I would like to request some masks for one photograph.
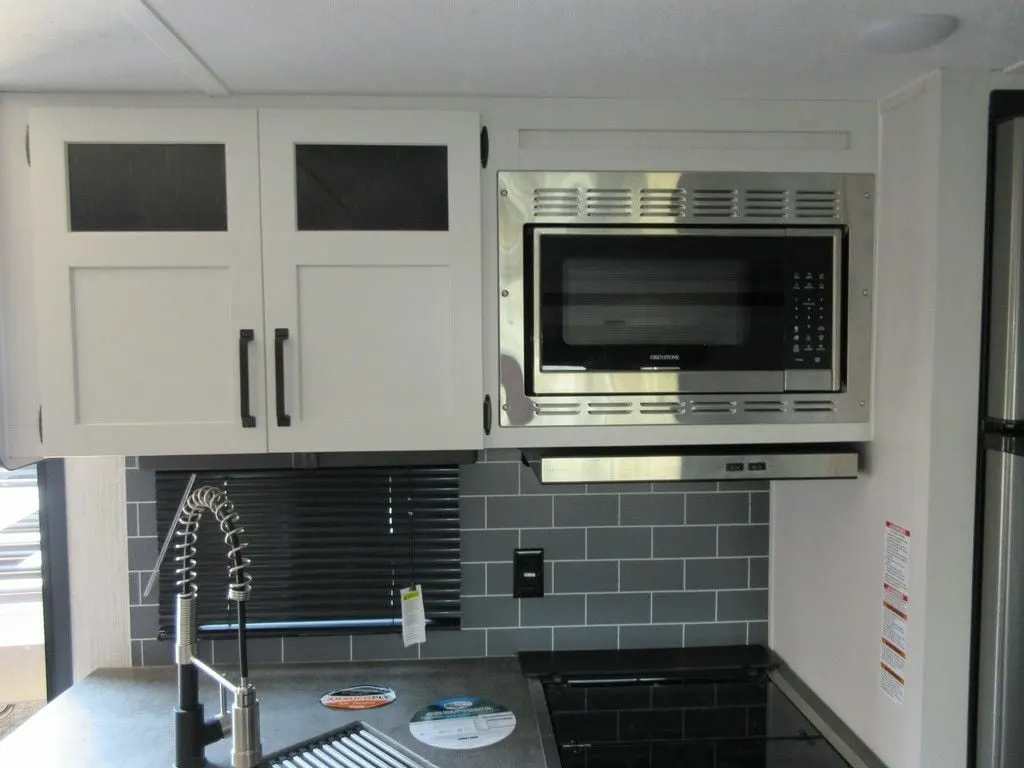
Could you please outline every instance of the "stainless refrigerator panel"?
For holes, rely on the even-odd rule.
[[[1024,295],[1021,290],[1024,286],[1024,118],[1002,124],[997,130],[993,207],[993,225],[991,282],[988,417],[1004,421],[1024,421]]]
[[[985,479],[983,575],[978,683],[978,729],[977,766],[987,768],[1020,768],[1024,763],[1024,669],[1020,661],[1024,658],[1024,507],[1024,457],[989,450],[985,458]]]

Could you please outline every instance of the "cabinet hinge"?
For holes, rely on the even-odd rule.
[[[40,406],[38,410],[38,429],[39,441],[41,445],[43,442],[43,416],[42,407]]]
[[[25,151],[27,164],[31,167],[30,139],[30,126],[26,125],[25,136]]]
[[[489,394],[485,396],[483,403],[483,427],[485,435],[490,435],[492,420],[491,405],[491,399]]]
[[[489,156],[489,136],[487,126],[482,126],[480,134],[480,153],[481,165],[483,169],[487,168]]]

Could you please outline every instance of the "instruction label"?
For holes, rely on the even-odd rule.
[[[425,631],[426,625],[422,589],[419,584],[414,587],[400,589],[403,638],[404,646],[407,647],[413,644],[425,643],[426,637]]]
[[[907,632],[910,607],[910,531],[890,521],[885,522],[885,551],[883,577],[880,653],[880,689],[895,702],[902,704],[905,697],[905,677],[909,648]]]

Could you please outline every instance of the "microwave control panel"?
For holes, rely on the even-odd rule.
[[[807,258],[791,261],[788,271],[789,277],[787,302],[789,318],[787,329],[787,369],[830,369],[832,364],[833,334],[833,279],[831,263],[820,259]]]

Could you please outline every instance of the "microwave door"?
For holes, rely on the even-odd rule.
[[[824,344],[824,313],[832,307],[794,307],[791,270],[793,246],[783,230],[722,230],[641,229],[634,228],[545,228],[535,233],[533,267],[532,391],[537,394],[565,394],[782,392],[795,382],[810,390],[832,388],[831,363],[819,355],[817,364],[825,375],[811,370],[794,375],[794,345]],[[820,274],[832,274],[833,246],[826,244]],[[793,339],[794,322],[802,329],[797,340]]]

